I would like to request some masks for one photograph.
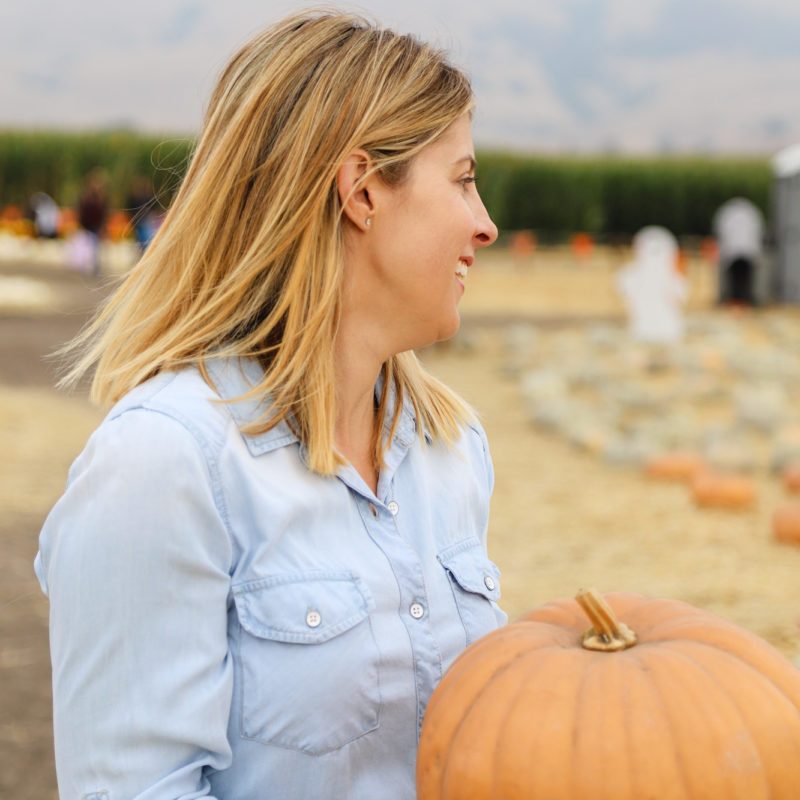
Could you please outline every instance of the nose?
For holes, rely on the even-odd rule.
[[[490,217],[482,201],[478,198],[478,207],[475,214],[476,227],[473,237],[473,242],[475,247],[486,247],[495,242],[498,236],[498,229]]]

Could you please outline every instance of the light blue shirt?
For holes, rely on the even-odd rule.
[[[223,800],[401,800],[413,798],[416,748],[426,704],[446,668],[467,645],[507,620],[497,605],[500,573],[487,556],[485,541],[493,474],[485,437],[479,426],[468,426],[454,448],[419,440],[411,406],[405,406],[374,494],[351,466],[326,479],[308,471],[303,448],[285,423],[262,435],[244,436],[238,428],[260,413],[256,400],[224,404],[194,368],[154,377],[122,399],[101,424],[71,468],[67,488],[44,524],[35,569],[49,598],[56,763],[62,800],[166,800],[211,797]],[[210,371],[222,398],[236,398],[258,380],[258,367],[252,362],[216,361]]]

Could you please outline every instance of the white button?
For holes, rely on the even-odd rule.
[[[392,515],[397,515],[399,510],[399,506],[396,501],[392,500],[387,505],[388,510],[390,511]]]
[[[309,610],[306,616],[306,623],[309,627],[314,628],[318,627],[321,622],[321,616],[319,612],[313,610]]]
[[[495,590],[495,583],[494,579],[490,576],[486,574],[484,581],[486,588],[490,591]]]
[[[424,609],[423,605],[417,602],[411,604],[409,611],[412,617],[416,619],[420,619],[424,614]]]

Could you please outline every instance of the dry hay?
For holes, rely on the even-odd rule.
[[[26,514],[46,511],[63,490],[69,465],[101,418],[101,413],[81,397],[69,397],[51,390],[0,386],[0,418],[4,421],[0,431],[0,451],[4,456],[0,463],[0,506],[5,514]]]
[[[7,312],[44,313],[56,311],[59,306],[58,298],[56,294],[47,283],[26,277],[15,276],[9,277],[0,276],[0,313]]]

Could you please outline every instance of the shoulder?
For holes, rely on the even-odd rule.
[[[205,381],[197,368],[188,367],[179,371],[160,374],[140,385],[126,395],[112,408],[101,426],[133,429],[147,441],[152,438],[160,439],[165,433],[165,429],[175,431],[169,437],[183,438],[180,428],[189,434],[203,450],[217,451],[221,446],[228,427],[232,422],[230,413],[217,394]]]
[[[487,436],[481,423],[474,419],[460,425],[455,439],[450,445],[442,439],[425,435],[419,448],[422,461],[428,473],[438,474],[437,485],[444,480],[466,491],[477,491],[481,495],[490,495],[494,486],[494,471]]]
[[[93,433],[69,470],[67,486],[73,489],[76,482],[101,485],[106,492],[117,480],[123,480],[117,490],[133,492],[145,485],[152,491],[160,485],[172,487],[180,476],[190,475],[206,484],[215,485],[219,484],[218,465],[228,431],[234,424],[227,408],[194,367],[175,372],[164,373],[146,381],[120,399]]]
[[[150,492],[168,491],[188,479],[203,484],[217,483],[217,466],[230,420],[223,403],[215,402],[216,396],[195,369],[166,373],[152,378],[127,394],[114,406],[91,436],[70,470],[68,484],[73,489],[75,483],[88,483],[107,492],[134,494],[145,489]]]
[[[477,420],[473,420],[463,426],[463,438],[467,440],[474,449],[483,457],[488,457],[489,453],[489,442],[482,424]]]
[[[117,573],[138,564],[144,572],[157,562],[201,565],[227,574],[232,552],[229,519],[218,468],[218,445],[212,440],[224,426],[214,418],[225,411],[209,403],[210,395],[197,384],[194,390],[174,388],[181,376],[159,376],[126,395],[96,429],[70,469],[66,489],[49,514],[40,534],[39,576],[43,586],[51,585],[56,575],[92,574],[95,578],[105,570]],[[197,418],[191,416],[191,402],[205,410]]]

